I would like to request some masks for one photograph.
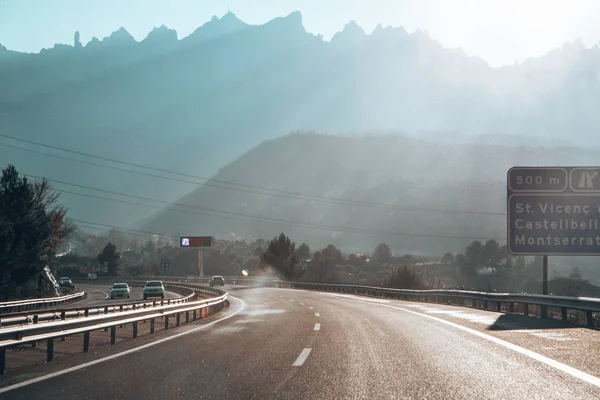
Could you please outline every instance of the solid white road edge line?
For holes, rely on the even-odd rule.
[[[308,357],[312,350],[312,348],[304,348],[296,360],[292,365],[293,366],[302,366]]]
[[[370,302],[340,297],[342,300],[352,301],[370,305],[390,308],[399,310],[433,320],[447,325],[479,337],[502,346],[533,359],[590,384],[600,388],[600,378],[591,375],[555,360],[519,346],[495,337],[461,325],[436,317],[400,307],[383,304],[375,304]]]
[[[314,327],[314,331],[319,331],[321,326],[321,324],[320,323],[316,323]]]
[[[6,387],[0,388],[0,394],[16,389],[49,379],[98,364],[104,362],[129,354],[175,339],[204,329],[235,316],[246,308],[246,303],[242,300],[232,296],[228,296],[241,302],[241,308],[232,314],[193,329],[151,342],[144,345],[105,357],[89,362],[72,367],[25,381],[11,385]]]

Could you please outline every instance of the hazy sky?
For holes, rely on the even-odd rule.
[[[420,28],[425,30],[447,47],[462,47],[467,54],[479,56],[494,66],[506,65],[545,53],[567,41],[581,38],[587,47],[600,43],[600,0],[338,0],[56,0],[0,0],[0,43],[13,50],[36,52],[45,47],[52,47],[54,43],[72,43],[74,31],[80,30],[82,42],[86,43],[92,36],[105,37],[123,25],[137,40],[143,39],[152,28],[163,24],[177,30],[181,39],[215,15],[222,16],[229,8],[241,19],[250,24],[262,24],[273,18],[298,10],[302,12],[305,29],[310,32],[323,34],[327,40],[350,20],[356,20],[369,34],[379,22],[385,26],[403,26],[410,32]]]

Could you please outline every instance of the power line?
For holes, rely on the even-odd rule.
[[[19,150],[31,153],[55,158],[103,168],[136,174],[150,177],[163,179],[169,181],[173,181],[192,184],[196,186],[201,185],[228,190],[231,190],[268,196],[288,198],[295,198],[286,195],[273,193],[265,193],[253,190],[221,186],[209,183],[205,183],[177,178],[170,177],[132,170],[109,165],[105,165],[88,161],[81,160],[49,153],[42,152],[38,150],[28,149],[3,143],[0,143],[0,146]],[[333,204],[345,204],[347,203],[336,202],[332,201]]]
[[[261,216],[255,216],[239,213],[213,209],[176,203],[123,193],[96,188],[84,185],[74,184],[67,182],[45,178],[29,174],[22,174],[35,179],[46,179],[51,182],[92,190],[100,192],[139,199],[147,201],[152,201],[169,205],[175,205],[181,207],[196,209],[212,212],[221,213],[233,216],[228,219],[250,218],[252,222],[274,223],[278,225],[282,225],[300,227],[309,229],[324,230],[370,234],[375,235],[405,236],[450,239],[479,240],[488,238],[480,237],[471,237],[447,235],[438,235],[407,233],[401,232],[381,231],[326,225],[313,224]],[[53,189],[71,194],[111,201],[135,205],[159,208],[155,206],[129,202],[118,199],[114,199],[67,191],[59,189]],[[188,214],[197,214],[192,212],[170,208],[167,209]],[[225,216],[213,215],[207,215],[222,218],[226,218]],[[196,213],[202,216],[206,214]]]
[[[106,228],[116,229],[136,233],[150,235],[154,235],[172,238],[174,238],[177,236],[142,230],[122,227],[94,222],[71,218],[67,218],[71,221],[90,225],[94,225]]]
[[[0,137],[79,155],[82,156],[139,168],[197,179],[211,183],[204,183],[205,186],[214,187],[227,190],[232,190],[263,195],[289,198],[308,201],[315,201],[333,204],[377,208],[396,209],[406,211],[435,212],[474,215],[487,215],[506,216],[506,213],[498,212],[491,212],[460,210],[456,210],[420,207],[393,205],[340,198],[333,198],[322,196],[305,194],[297,192],[272,189],[210,178],[149,166],[134,163],[110,158],[73,150],[16,137],[0,133]],[[3,146],[38,154],[111,169],[175,181],[190,183],[198,185],[200,182],[187,181],[171,177],[167,177],[119,168],[70,158],[41,152],[0,143],[0,146]],[[235,187],[214,185],[213,183],[218,183]],[[259,190],[273,192],[269,193],[260,192]],[[238,186],[247,189],[241,189],[234,186]]]
[[[147,234],[138,233],[134,232],[126,232],[127,228],[113,227],[111,228],[88,225],[80,223],[77,223],[77,227],[96,230],[104,232],[109,232],[114,229],[121,231],[126,231],[125,234],[130,235],[148,238],[149,235]],[[161,237],[176,238],[173,236],[165,236],[158,234],[154,234]]]

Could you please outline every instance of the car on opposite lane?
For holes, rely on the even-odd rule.
[[[210,287],[217,286],[225,286],[225,282],[223,277],[221,276],[213,276],[209,283]]]
[[[61,287],[74,288],[74,286],[71,279],[68,277],[61,277],[59,281],[59,286]]]
[[[143,297],[145,301],[149,297],[160,297],[164,300],[165,294],[165,289],[164,285],[162,281],[147,281],[143,289]]]
[[[129,298],[131,294],[131,290],[127,283],[114,283],[110,290],[110,298],[113,299],[118,297]]]

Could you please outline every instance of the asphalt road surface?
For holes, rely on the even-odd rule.
[[[457,307],[294,290],[226,286],[231,295],[231,306],[210,318],[148,337],[43,365],[0,379],[0,398],[5,399],[233,399],[452,399],[600,399],[600,366],[597,362],[600,345],[600,332],[556,322]]]
[[[68,308],[91,305],[95,306],[100,305],[109,305],[117,302],[122,303],[129,301],[139,301],[143,300],[143,289],[140,287],[131,287],[131,296],[129,299],[125,298],[116,298],[112,300],[110,298],[110,291],[111,285],[83,284],[76,284],[76,288],[87,292],[87,298],[67,305],[66,307]],[[165,295],[165,299],[181,297],[181,295],[166,290]]]

